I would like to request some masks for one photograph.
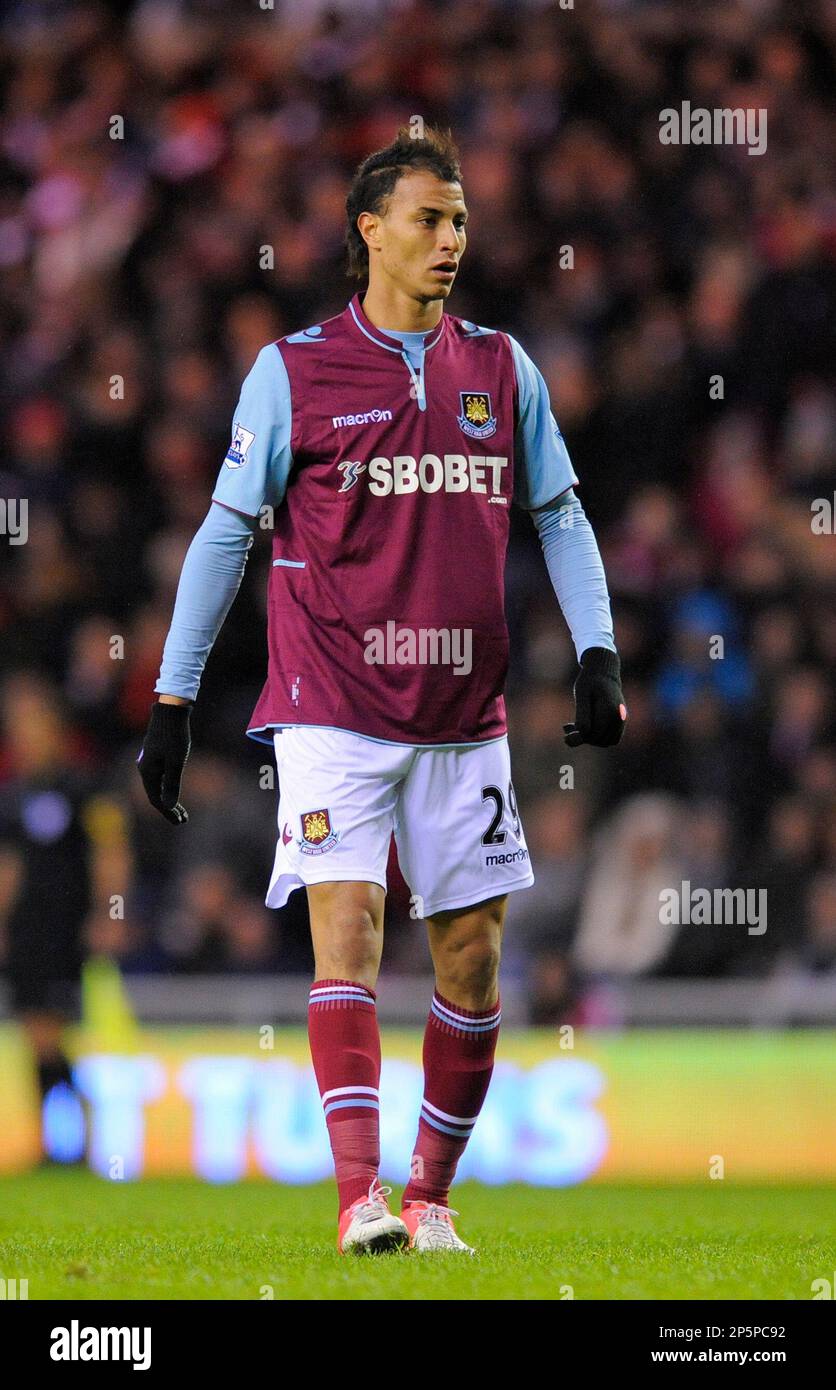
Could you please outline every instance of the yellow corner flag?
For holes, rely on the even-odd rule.
[[[95,1038],[96,1046],[109,1051],[131,1050],[136,1044],[139,1033],[138,1025],[117,963],[106,956],[93,956],[84,963],[82,975],[82,1014],[84,1032]]]

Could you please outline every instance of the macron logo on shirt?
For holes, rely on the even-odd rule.
[[[332,428],[337,429],[349,425],[369,424],[393,420],[392,411],[388,409],[376,409],[364,413],[341,415],[332,417]]]

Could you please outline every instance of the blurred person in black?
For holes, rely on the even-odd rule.
[[[97,793],[91,775],[79,764],[81,751],[53,687],[35,674],[25,673],[9,677],[2,692],[3,764],[10,774],[0,787],[0,914],[5,942],[3,967],[9,984],[11,1012],[22,1028],[34,1055],[41,1106],[56,1087],[73,1089],[73,1075],[64,1040],[67,1024],[79,1018],[81,972],[85,952],[84,929],[91,912],[114,904],[113,893],[124,896],[130,870],[123,815],[116,801]]]

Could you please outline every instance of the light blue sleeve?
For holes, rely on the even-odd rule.
[[[203,523],[193,538],[182,568],[171,625],[165,644],[160,675],[155,687],[156,693],[176,695],[192,700],[196,698],[206,660],[239,588],[252,540],[255,519],[213,502]]]
[[[532,511],[552,585],[571,633],[578,660],[589,647],[603,647],[616,651],[610,602],[603,564],[593,530],[578,498],[570,488],[568,495]]]
[[[281,354],[274,343],[262,348],[243,383],[233,420],[231,444],[223,463],[213,495],[214,500],[252,517],[257,517],[263,504],[278,506],[283,500],[292,463],[291,446],[292,413],[289,378]]]
[[[527,511],[542,507],[578,482],[562,435],[551,410],[547,386],[537,367],[517,341],[508,333],[514,360],[518,386],[519,420],[515,438],[515,470],[514,501]]]

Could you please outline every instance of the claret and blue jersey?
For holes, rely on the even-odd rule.
[[[513,500],[529,511],[544,505],[577,482],[564,441],[552,414],[545,382],[529,356],[511,336],[444,314],[438,328],[424,333],[383,333],[366,319],[358,294],[338,318],[291,335],[262,349],[244,383],[235,416],[233,441],[213,496],[220,502],[255,517],[265,501],[276,506],[284,499],[299,449],[308,457],[319,447],[332,468],[334,453],[346,454],[345,463],[355,439],[366,453],[378,438],[390,441],[389,455],[382,447],[371,455],[392,459],[394,413],[413,434],[413,451],[420,416],[443,414],[450,431],[447,453],[478,457],[496,456],[494,441],[501,426],[512,431],[513,445],[506,460],[509,478],[514,477]],[[300,382],[312,376],[315,398],[299,401],[291,391],[291,373]],[[487,373],[498,365],[500,382],[495,398],[486,388]],[[431,491],[437,490],[437,469],[424,467]],[[377,492],[386,491],[385,463],[379,468]],[[246,451],[242,460],[235,434],[244,430]],[[503,421],[496,411],[504,406],[512,415]],[[303,368],[300,353],[312,355]],[[461,373],[466,386],[455,391]]]
[[[345,729],[387,741],[418,744],[476,743],[504,736],[508,637],[504,614],[504,567],[511,503],[527,508],[565,551],[570,530],[578,553],[587,548],[583,595],[564,580],[559,598],[577,644],[614,646],[606,586],[594,539],[571,488],[577,481],[540,372],[511,336],[447,314],[427,334],[383,332],[367,319],[358,293],[341,314],[263,348],[242,387],[228,451],[213,496],[215,514],[226,510],[251,528],[265,504],[274,508],[273,558],[268,593],[268,677],[248,732],[269,742],[273,727],[303,724]],[[369,634],[394,623],[398,630],[468,632],[474,658],[466,680],[450,663],[368,661]],[[208,646],[204,642],[196,663],[177,630],[180,592],[157,690],[193,696]],[[556,537],[558,515],[573,507],[579,524]],[[190,584],[188,559],[181,582],[184,609]],[[600,574],[589,563],[590,540]]]

